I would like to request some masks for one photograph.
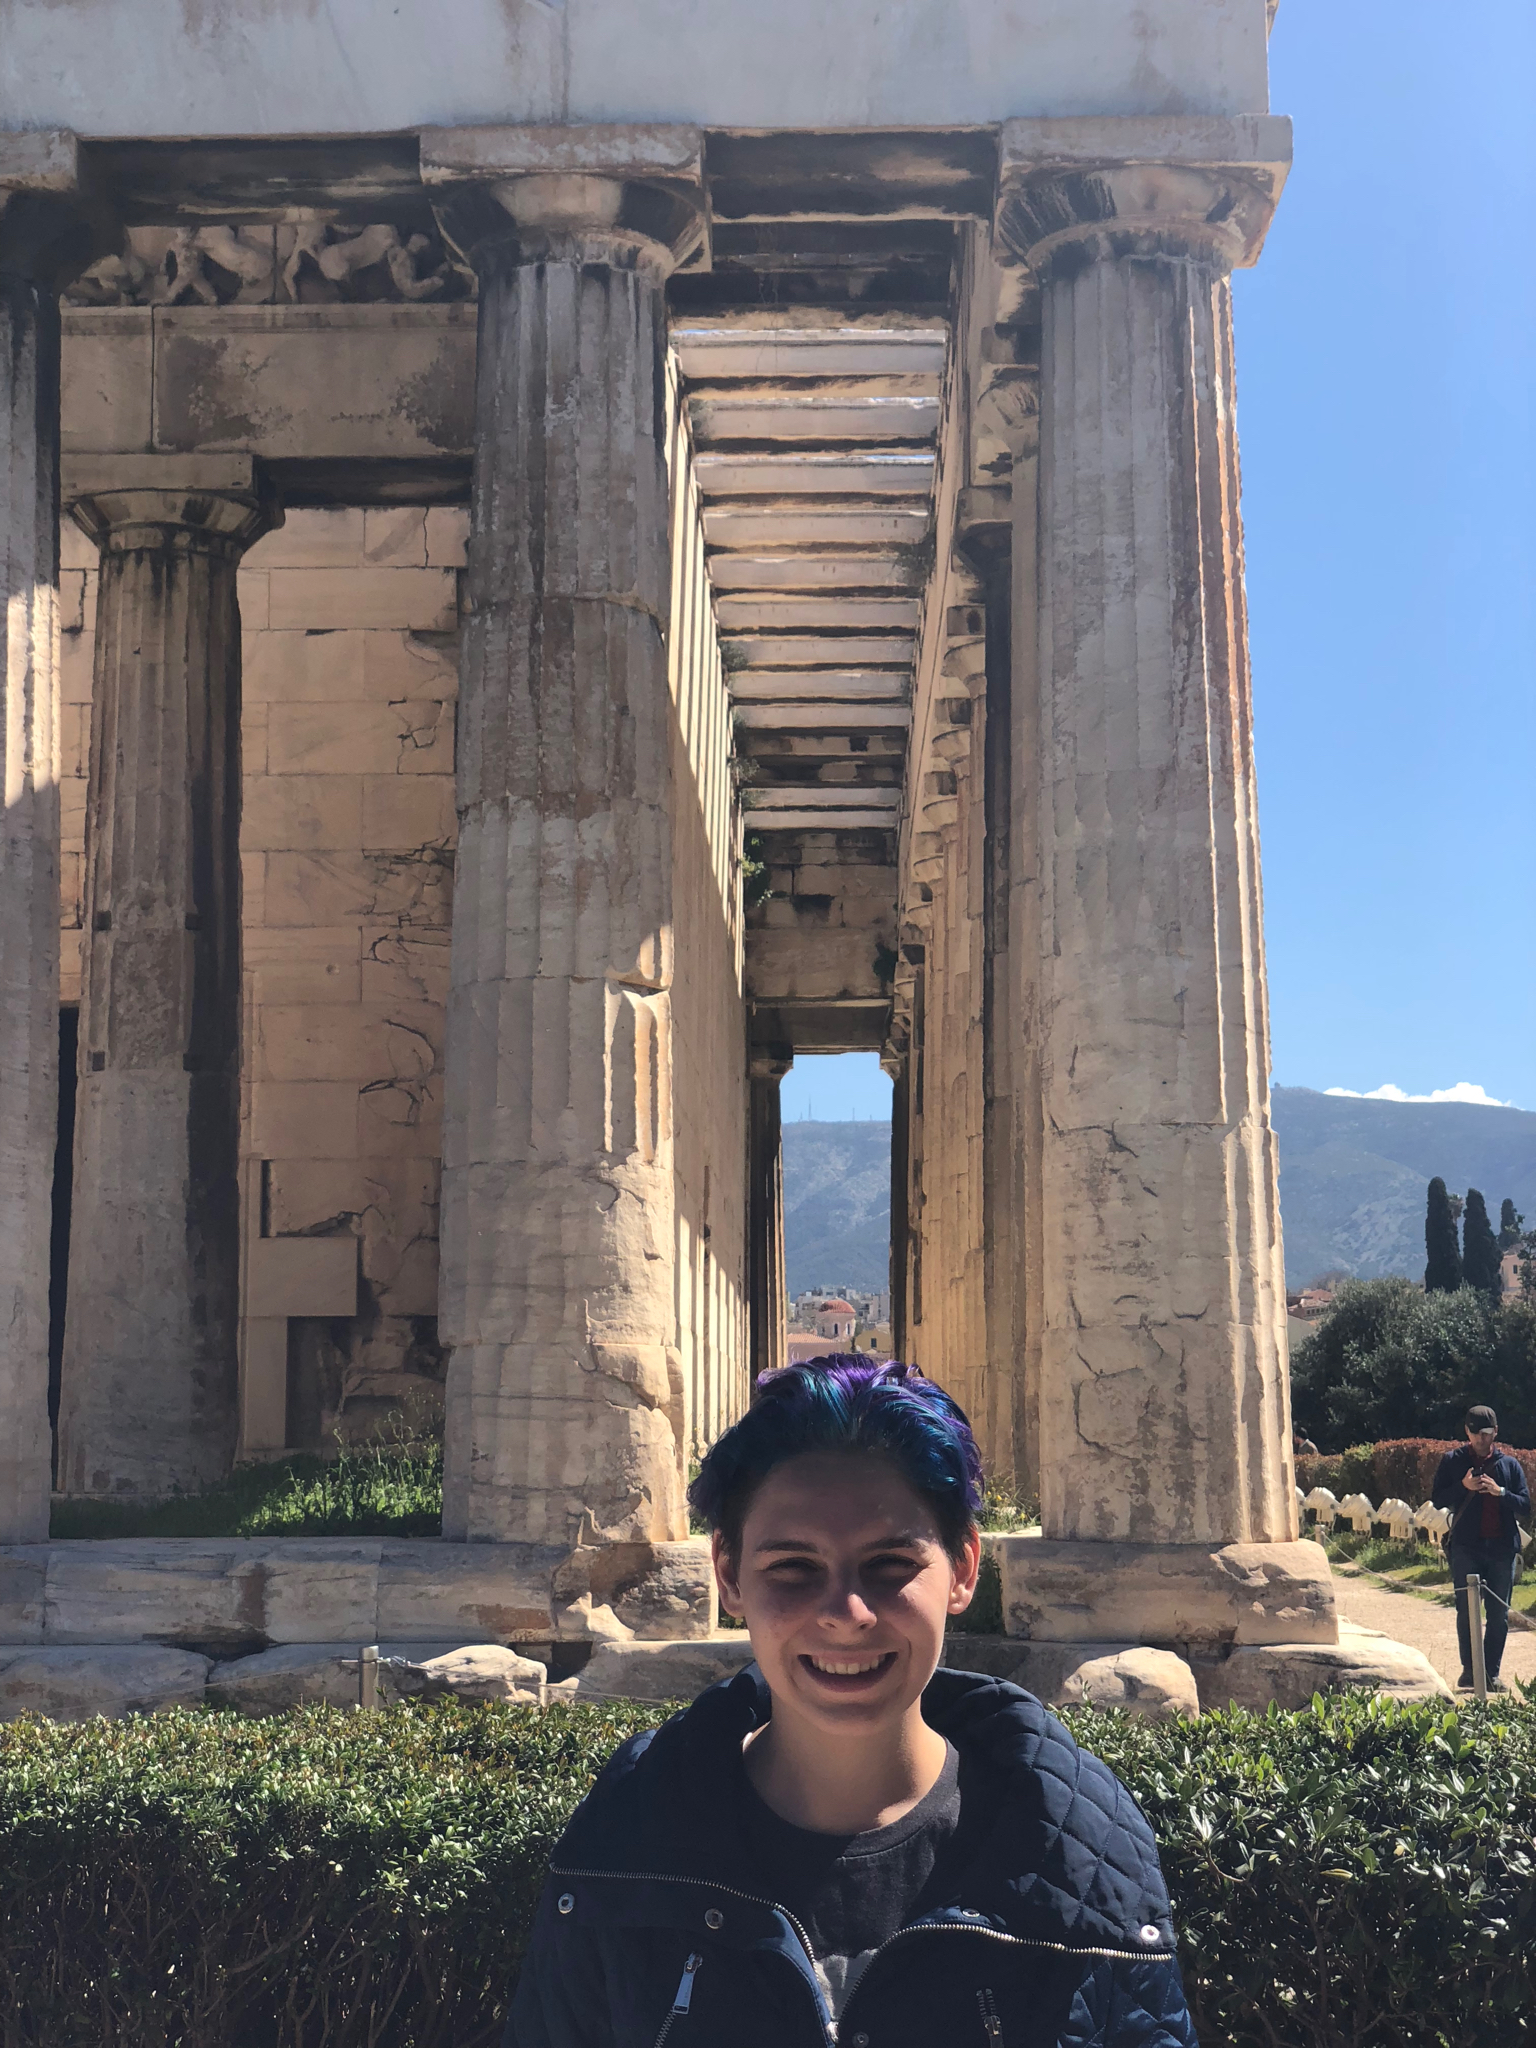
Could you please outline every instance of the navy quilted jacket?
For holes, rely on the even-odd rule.
[[[1127,1792],[1031,1695],[1003,1681],[940,1669],[924,1695],[924,1717],[958,1749],[962,1803],[970,1786],[995,1805],[996,1819],[944,1906],[905,1926],[878,1951],[849,1998],[836,2037],[843,2048],[1196,2048],[1174,1950],[1168,1900],[1149,1826]],[[761,1894],[729,1819],[742,1741],[770,1710],[767,1688],[753,1665],[657,1730],[623,1744],[575,1815],[555,1852],[507,2030],[506,2048],[824,2048],[835,2039],[801,1933],[786,1911]]]

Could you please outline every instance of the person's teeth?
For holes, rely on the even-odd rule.
[[[884,1652],[880,1656],[860,1661],[840,1661],[814,1656],[810,1659],[814,1667],[831,1675],[859,1675],[878,1668],[884,1661]]]

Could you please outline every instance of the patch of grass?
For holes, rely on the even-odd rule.
[[[1001,1484],[987,1487],[978,1519],[979,1527],[986,1533],[1017,1533],[1040,1524],[1040,1511],[1038,1500],[1031,1495]]]
[[[332,1460],[308,1453],[265,1464],[240,1466],[220,1485],[156,1502],[74,1500],[55,1502],[49,1523],[53,1538],[328,1536],[367,1535],[436,1536],[442,1527],[442,1444],[388,1443],[346,1447]]]
[[[1390,1575],[1412,1586],[1437,1587],[1451,1585],[1451,1567],[1442,1552],[1430,1545],[1409,1544],[1353,1532],[1329,1531],[1321,1534],[1322,1545],[1331,1560],[1355,1563],[1365,1570]]]

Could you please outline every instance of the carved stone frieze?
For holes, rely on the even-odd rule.
[[[316,221],[297,224],[191,227],[137,227],[126,230],[121,249],[91,266],[65,294],[66,302],[77,306],[274,305],[467,300],[476,296],[475,274],[448,250],[436,232],[403,232],[390,223],[375,223],[360,228]]]

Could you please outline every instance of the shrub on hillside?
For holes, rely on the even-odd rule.
[[[193,1712],[80,1726],[20,1722],[0,1730],[0,2041],[22,2048],[481,2048],[495,2042],[551,1844],[613,1745],[665,1708],[467,1709],[440,1705],[363,1715],[316,1709],[265,1723]],[[1157,1831],[1175,1906],[1186,1982],[1205,2048],[1472,2048],[1536,2040],[1530,1957],[1536,1945],[1536,1707],[1400,1706],[1351,1695],[1294,1715],[1225,1715],[1157,1724],[1083,1710],[1064,1717],[1127,1780]]]
[[[1351,1281],[1341,1288],[1332,1309],[1297,1347],[1290,1365],[1297,1422],[1320,1444],[1339,1445],[1433,1437],[1460,1441],[1464,1411],[1475,1402],[1490,1402],[1499,1412],[1502,1436],[1515,1443],[1536,1443],[1536,1303],[1497,1303],[1477,1288],[1426,1294],[1406,1280]]]

